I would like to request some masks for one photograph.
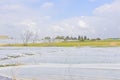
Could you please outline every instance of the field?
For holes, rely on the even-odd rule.
[[[72,41],[52,42],[34,43],[30,43],[25,46],[23,45],[25,44],[12,44],[14,43],[8,44],[1,44],[0,47],[0,69],[0,80],[1,80],[3,74],[3,77],[5,74],[5,80],[10,80],[13,78],[16,80],[41,80],[39,79],[46,80],[84,80],[82,79],[89,80],[115,80],[120,79],[120,54],[120,40],[103,40],[93,41],[90,40],[86,41]]]
[[[97,47],[115,47],[120,46],[120,40],[101,40],[97,41],[70,41],[56,42],[51,42],[37,43],[30,43],[26,45],[29,46],[34,47],[32,46],[36,47],[34,46],[39,47],[82,47],[86,46]],[[0,45],[1,46],[17,46],[20,47],[25,45],[23,44],[6,44],[4,45]]]
[[[12,80],[120,80],[120,56],[120,47],[93,47],[95,48],[87,47],[0,47],[0,71],[0,76],[5,76],[11,78],[15,78]],[[1,80],[9,80],[7,79],[0,79]]]

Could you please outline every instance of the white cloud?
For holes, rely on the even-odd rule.
[[[24,9],[23,5],[15,4],[11,5],[2,5],[0,8],[0,10],[20,10]]]
[[[93,14],[99,16],[104,16],[102,17],[106,16],[104,17],[110,17],[111,16],[112,17],[116,15],[117,16],[119,16],[120,12],[120,0],[115,0],[114,2],[107,4],[101,5],[103,6],[98,7],[94,10]]]
[[[64,31],[64,28],[56,25],[57,26],[52,26],[53,31],[57,32],[61,32]]]
[[[22,4],[8,4],[0,5],[0,34],[6,34],[14,36],[21,34],[22,31],[27,30],[39,31],[40,36],[45,36],[62,35],[86,35],[90,37],[120,37],[120,21],[119,23],[120,17],[120,0],[115,0],[115,1],[109,4],[105,4],[101,6],[96,8],[93,12],[93,16],[87,16],[75,17],[67,19],[62,20],[57,22],[53,22],[52,18],[49,16],[48,16],[41,14],[43,12],[38,10],[40,9],[34,10],[33,10]],[[45,3],[40,7],[47,8],[54,6],[54,3],[48,2],[46,3]],[[2,3],[0,0],[0,4]]]
[[[20,3],[18,4],[19,3],[14,3],[10,4],[4,3],[4,5],[1,1],[2,5],[0,5],[0,34],[5,34],[11,36],[20,36],[21,33],[26,30],[36,31],[40,31],[41,29],[41,35],[44,31],[44,28],[43,27],[47,26],[46,23],[49,23],[51,17],[50,16],[46,16],[42,15],[40,11],[38,10],[33,10],[25,5],[24,5]]]
[[[40,6],[43,8],[49,8],[54,6],[54,3],[50,2],[46,2]]]
[[[88,35],[90,37],[100,37],[104,38],[111,37],[120,37],[120,21],[119,23],[120,17],[120,0],[116,0],[111,3],[102,5],[102,6],[96,8],[93,12],[93,16],[87,16],[79,17],[75,17],[71,19],[67,19],[58,23],[57,22],[58,26],[59,26],[64,29],[62,33],[61,31],[61,34],[65,32],[68,34],[77,35]]]
[[[67,35],[71,36],[84,35],[90,34],[88,33],[91,32],[89,33],[94,34],[93,30],[90,29],[93,29],[89,27],[85,20],[82,19],[85,17],[74,17],[74,18],[63,20],[60,22],[56,23],[50,26],[52,26],[51,30],[52,28],[52,34],[57,35],[66,35],[67,37]]]
[[[78,23],[81,28],[87,28],[88,26],[88,24],[82,20],[81,19]]]

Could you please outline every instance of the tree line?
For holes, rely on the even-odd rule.
[[[43,38],[42,40],[44,40],[48,42],[59,40],[64,41],[74,41],[72,40],[77,41],[82,41],[93,40],[91,41],[102,40],[100,38],[90,39],[89,37],[85,36],[78,35],[77,37],[71,36],[57,36],[53,38],[49,36]],[[26,45],[30,42],[35,43],[40,40],[37,32],[35,33],[34,33],[30,31],[25,31],[22,35],[21,37],[23,42],[24,46],[28,46]]]
[[[59,40],[67,41],[74,40],[82,41],[91,40],[93,41],[98,40],[102,40],[100,38],[90,39],[89,37],[85,36],[80,36],[80,35],[76,37],[70,36],[57,36],[53,38],[52,38],[48,36],[43,38],[45,40],[52,40],[50,39]]]

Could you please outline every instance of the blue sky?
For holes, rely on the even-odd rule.
[[[92,15],[92,11],[97,7],[103,4],[111,2],[113,0],[109,1],[111,0],[98,0],[94,1],[86,0],[66,0],[65,2],[65,0],[62,2],[57,2],[59,3],[55,2],[56,3],[57,3],[55,10],[56,10],[57,15],[55,17],[59,19],[59,18],[63,18],[61,19],[66,18],[67,18],[79,16],[91,16]],[[58,15],[59,13],[59,17]]]
[[[37,0],[33,2],[25,2],[25,3],[23,2],[26,6],[34,10],[39,10],[41,5],[43,5],[45,3],[51,3],[52,5],[48,7],[45,11],[44,7],[41,11],[42,14],[44,15],[51,16],[56,20],[60,20],[65,18],[69,18],[79,16],[90,16],[92,15],[92,11],[97,7],[100,7],[98,6],[108,3],[110,3],[114,0]]]
[[[24,31],[29,30],[34,32],[38,32],[41,37],[47,36],[66,35],[74,36],[81,35],[86,35],[90,37],[99,37],[103,38],[112,37],[120,37],[119,33],[120,31],[119,25],[120,25],[119,21],[120,19],[120,0],[1,0],[0,3],[0,34],[3,35],[7,35],[16,37],[17,36],[21,35]]]

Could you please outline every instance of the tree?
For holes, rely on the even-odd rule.
[[[21,37],[22,37],[23,42],[24,46],[27,46],[29,41],[30,41],[33,36],[33,32],[32,32],[28,30],[24,32]]]
[[[70,39],[69,35],[68,37],[67,35],[64,40],[65,40],[65,41]]]
[[[81,40],[81,36],[78,36],[78,40]]]
[[[101,40],[101,38],[96,38],[96,40]]]
[[[82,35],[80,39],[82,41],[84,41],[84,37]]]
[[[80,41],[84,41],[84,37],[82,36],[78,36],[78,40]]]
[[[43,39],[46,40],[49,42],[51,41],[51,37],[48,36]]]
[[[56,39],[60,39],[64,40],[65,39],[64,36],[58,36],[54,38]]]
[[[87,36],[84,36],[84,40],[87,40]]]
[[[77,37],[74,37],[73,40],[77,40]]]

